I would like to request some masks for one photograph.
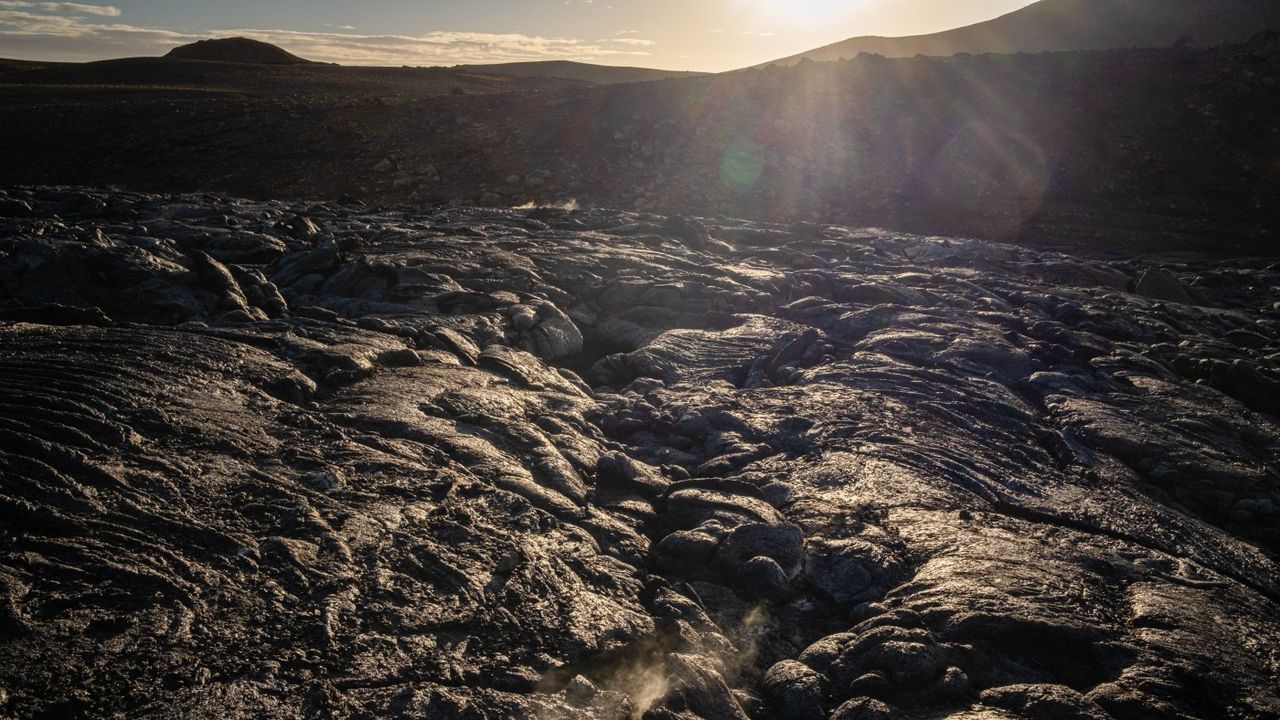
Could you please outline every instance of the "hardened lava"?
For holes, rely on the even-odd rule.
[[[339,717],[865,720],[876,718],[1263,718],[1280,716],[1280,422],[1280,268],[1263,261],[1101,260],[965,240],[816,225],[781,226],[588,210],[369,209],[353,206],[145,195],[50,187],[9,189],[0,196],[0,717]]]

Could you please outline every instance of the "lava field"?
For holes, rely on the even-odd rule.
[[[439,718],[738,720],[1277,718],[1280,709],[1280,267],[1268,261],[1074,256],[973,240],[814,224],[781,225],[603,210],[426,208],[251,201],[213,195],[168,196],[44,186],[7,188],[0,199],[0,717]]]

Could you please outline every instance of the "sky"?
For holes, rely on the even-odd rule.
[[[684,70],[719,71],[758,64],[859,35],[900,36],[940,31],[989,19],[1030,4],[1031,0],[577,0],[317,0],[117,0],[111,3],[46,2],[39,0],[0,0],[0,58],[76,61],[162,54],[172,47],[205,38],[241,35],[274,43],[308,59],[358,65],[444,65],[539,60],[563,60]]]

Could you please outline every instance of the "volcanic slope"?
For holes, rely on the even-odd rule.
[[[863,52],[892,57],[910,57],[915,55],[946,56],[959,54],[1020,53],[1166,47],[1174,45],[1193,45],[1203,47],[1242,42],[1263,30],[1280,30],[1280,5],[1270,0],[1043,0],[986,22],[932,34],[901,37],[858,36],[767,64],[792,65],[802,60],[831,61],[854,57]]]
[[[0,196],[0,714],[15,717],[350,717],[743,719],[1276,717],[1280,712],[1280,476],[1280,268],[1261,261],[1101,261],[967,240],[811,225],[792,227],[591,210],[390,209],[17,187]]]

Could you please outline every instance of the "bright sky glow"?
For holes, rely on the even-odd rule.
[[[1030,0],[629,0],[368,0],[359,4],[336,0],[122,0],[84,3],[0,0],[0,57],[54,60],[84,60],[162,54],[173,46],[213,36],[244,35],[275,43],[309,59],[364,65],[428,65],[561,59],[607,64],[716,71],[760,63],[858,35],[909,35],[939,31],[986,20],[1029,4]]]

